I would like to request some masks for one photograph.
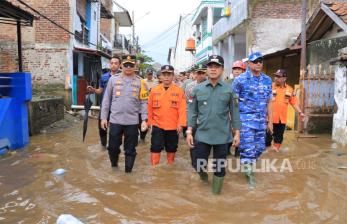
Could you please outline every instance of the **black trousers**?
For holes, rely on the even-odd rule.
[[[195,153],[196,155],[195,151],[197,151],[193,148],[190,148],[190,152],[191,164],[194,169],[196,166],[196,157]],[[193,129],[192,131],[192,135],[194,138],[194,144],[196,144],[195,137],[196,129]]]
[[[274,123],[273,126],[273,132],[272,136],[271,134],[267,132],[266,137],[266,147],[271,146],[272,139],[275,142],[273,143],[282,144],[283,140],[284,131],[285,131],[286,124],[278,123]]]
[[[204,171],[200,169],[204,167],[207,171],[207,164],[211,149],[213,149],[213,153],[214,175],[220,177],[224,177],[226,172],[225,170],[227,162],[226,157],[227,157],[228,143],[224,144],[214,145],[207,144],[202,142],[196,141],[194,150],[195,156],[196,161],[195,166],[196,171],[199,172]]]
[[[105,130],[101,128],[101,111],[100,111],[98,119],[99,119],[98,125],[99,133],[101,144],[102,146],[106,146],[107,142],[107,129]]]
[[[167,152],[171,152],[175,153],[177,151],[178,145],[178,141],[179,137],[177,133],[177,130],[165,130],[158,128],[160,127],[153,126],[152,132],[151,143],[151,152],[158,153],[162,151],[164,148]]]
[[[142,124],[141,114],[139,114],[139,123],[140,121],[138,128],[140,135],[140,139],[143,140],[145,139],[148,132],[148,130],[144,131],[141,130],[141,122]]]
[[[111,158],[113,158],[117,157],[120,153],[120,147],[122,144],[122,138],[124,134],[124,148],[125,154],[126,156],[135,157],[137,153],[136,152],[136,147],[138,143],[138,124],[134,125],[122,125],[118,124],[110,123],[109,139],[108,152],[111,160]]]

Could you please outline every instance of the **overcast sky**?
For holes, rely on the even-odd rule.
[[[135,29],[136,35],[138,35],[140,39],[140,44],[149,56],[150,56],[156,61],[162,64],[166,64],[169,47],[174,47],[177,33],[177,26],[169,32],[168,32],[156,41],[152,40],[176,23],[178,23],[180,15],[186,15],[190,13],[198,7],[201,1],[202,0],[117,0],[115,1],[128,10],[131,16],[133,10],[135,14]],[[121,34],[131,34],[131,28],[121,28]],[[151,12],[148,15],[144,16],[147,12]]]

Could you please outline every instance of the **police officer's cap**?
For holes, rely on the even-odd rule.
[[[218,55],[212,55],[210,56],[209,57],[207,62],[207,66],[209,66],[209,65],[214,63],[219,65],[224,66],[224,61],[223,57],[222,57]]]
[[[125,64],[127,63],[136,64],[136,56],[134,55],[123,55],[122,58],[122,63]]]
[[[276,76],[287,77],[287,72],[283,69],[279,69],[273,74]]]
[[[174,73],[174,67],[170,65],[165,65],[161,67],[161,73]]]
[[[197,64],[195,68],[195,71],[198,72],[206,72],[207,70],[207,65],[203,64]]]
[[[255,52],[251,53],[248,57],[248,60],[252,62],[260,58],[263,58],[263,56],[261,52]]]
[[[152,74],[152,76],[154,72],[153,69],[150,68],[146,70],[146,73],[147,75]]]

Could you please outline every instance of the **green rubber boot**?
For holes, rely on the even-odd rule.
[[[253,171],[252,164],[245,164],[244,167],[245,174],[248,182],[249,187],[251,188],[255,188],[256,184],[254,173]]]
[[[213,177],[212,188],[212,193],[216,195],[218,195],[221,193],[222,185],[223,187],[224,177],[219,177],[214,175]]]
[[[207,183],[208,181],[208,174],[205,172],[200,172],[198,173],[200,177],[200,178],[202,181]]]

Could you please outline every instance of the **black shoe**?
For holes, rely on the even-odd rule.
[[[135,159],[136,156],[125,156],[125,172],[127,173],[131,173],[134,165]]]

